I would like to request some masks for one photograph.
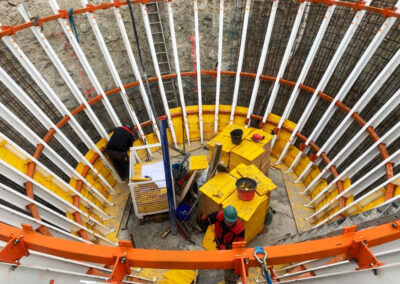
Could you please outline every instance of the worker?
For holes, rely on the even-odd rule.
[[[222,211],[217,211],[207,215],[205,215],[201,218],[200,227],[204,232],[210,224],[215,224],[214,230],[217,247],[220,250],[232,249],[232,243],[235,242],[244,241],[245,233],[245,229],[243,223],[238,219],[237,212],[234,206],[229,205]],[[227,269],[229,270],[225,270],[224,280],[226,284],[236,283],[237,277],[233,270]]]
[[[122,181],[126,181],[129,176],[129,158],[127,152],[132,145],[134,141],[133,124],[127,124],[123,126],[115,128],[112,136],[109,141],[107,146],[106,151],[110,159],[118,173]]]

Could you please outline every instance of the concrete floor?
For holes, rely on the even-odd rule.
[[[192,233],[192,238],[196,244],[193,244],[187,241],[179,234],[175,236],[170,234],[164,239],[159,237],[169,226],[169,219],[159,223],[153,222],[139,225],[138,220],[134,215],[133,210],[128,222],[127,230],[123,230],[127,218],[128,212],[131,202],[129,198],[122,221],[121,228],[118,234],[118,238],[122,240],[129,240],[129,234],[133,234],[137,248],[172,250],[205,250],[200,245],[203,237],[202,233]],[[275,168],[271,168],[269,174],[272,181],[277,185],[277,189],[271,193],[270,205],[276,212],[273,217],[272,223],[267,227],[254,239],[247,245],[250,247],[272,245],[276,243],[282,237],[289,233],[293,234],[297,233],[296,225],[293,216],[281,170]],[[198,283],[217,283],[223,280],[223,271],[217,270],[203,270],[199,272]],[[197,151],[205,152],[202,150],[197,150],[192,153],[198,155]]]

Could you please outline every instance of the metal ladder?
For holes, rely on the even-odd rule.
[[[150,25],[157,57],[161,75],[171,74],[171,69],[165,39],[161,18],[159,12],[158,2],[153,2],[146,5],[149,18]],[[169,108],[174,108],[179,106],[178,101],[176,88],[175,81],[171,79],[163,80],[166,97],[168,102]]]

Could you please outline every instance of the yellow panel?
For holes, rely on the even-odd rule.
[[[186,137],[186,133],[184,130],[182,116],[182,112],[181,107],[177,107],[177,108],[170,109],[170,113],[172,117],[173,116],[176,114],[180,115],[172,118],[172,122],[173,124],[177,142],[179,144],[181,144],[188,139],[184,138]],[[172,136],[170,137],[171,141],[169,142],[172,142]],[[169,129],[168,130],[170,133]]]
[[[319,183],[314,189],[311,194],[312,199],[313,199],[327,186],[323,183]]]
[[[162,276],[167,280],[163,280],[159,283],[161,284],[188,284],[193,283],[194,280],[196,276],[196,271],[192,270],[169,270],[169,271],[165,273]]]
[[[312,167],[310,171],[307,176],[303,179],[304,184],[308,186],[311,181],[317,176],[320,174],[320,169],[319,171],[318,167]]]
[[[394,192],[394,196],[396,196],[400,194],[400,186],[397,186]]]
[[[221,131],[228,125],[229,125],[230,116],[231,106],[229,105],[220,105],[219,108],[219,112],[224,111],[228,112],[227,114],[223,114],[219,113],[218,120],[219,118],[218,125],[218,130]]]
[[[196,156],[190,156],[190,171],[197,170],[202,170],[207,168],[208,167],[208,163],[207,156],[205,155],[200,155]]]
[[[199,119],[198,113],[192,114],[189,113],[192,112],[198,112],[198,106],[187,106],[186,108],[188,115],[188,121],[189,125],[190,137],[192,141],[198,141],[200,140],[200,136]]]
[[[207,229],[205,234],[203,238],[202,245],[206,250],[217,250],[217,246],[215,240],[214,225],[210,225]]]
[[[203,105],[202,107],[203,109],[203,136],[204,140],[209,140],[215,135],[214,132],[214,128],[215,110],[215,106],[213,105]],[[213,113],[208,114],[204,113],[204,112],[208,111],[210,111]]]
[[[300,160],[296,167],[295,166],[294,171],[298,177],[299,176],[301,175],[301,174],[305,169],[311,162],[311,161],[307,155],[303,155]],[[301,151],[295,147],[293,147],[297,149],[296,153],[297,152],[298,153]],[[297,154],[293,157],[293,161],[297,155]]]
[[[235,185],[236,179],[226,173],[220,172],[201,187],[200,190],[202,192],[206,195],[216,203],[219,204],[235,191],[237,190]]]

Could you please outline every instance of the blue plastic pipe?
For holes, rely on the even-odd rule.
[[[177,232],[176,213],[174,195],[174,190],[172,181],[171,168],[169,154],[168,142],[167,135],[167,121],[165,118],[161,123],[161,137],[162,151],[164,167],[166,183],[169,209],[171,228],[171,234],[176,236]]]

